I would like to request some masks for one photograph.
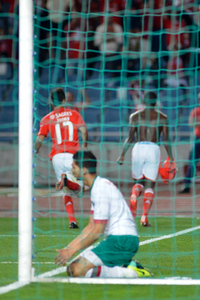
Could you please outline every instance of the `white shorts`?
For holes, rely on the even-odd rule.
[[[79,180],[78,181],[72,173],[71,173],[73,158],[73,154],[69,153],[60,153],[53,156],[52,161],[54,169],[58,182],[61,180],[61,176],[62,174],[66,174],[68,179],[79,184],[82,188],[83,186],[83,182]],[[81,194],[80,192],[69,190],[68,188],[64,188],[63,190],[64,194],[66,194],[70,196],[74,195],[79,196],[79,192]]]
[[[71,171],[72,167],[73,158],[73,154],[69,153],[60,153],[53,156],[52,161],[55,173],[58,181],[62,180],[61,179],[61,175],[65,173],[67,174],[67,172]]]
[[[150,142],[139,142],[137,143],[136,143],[132,150],[132,177],[137,180],[141,179],[145,177],[145,178],[155,182],[158,174],[158,172],[160,161],[160,148],[157,144]]]
[[[98,266],[102,266],[103,264],[102,260],[92,251],[90,250],[94,247],[92,246],[90,246],[80,253],[80,256],[86,259],[92,263],[93,265]]]

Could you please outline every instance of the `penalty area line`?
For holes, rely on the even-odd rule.
[[[167,235],[165,235],[155,238],[147,240],[140,242],[141,243],[138,245],[142,246],[140,245],[150,244],[150,243],[162,240],[171,238],[181,235],[186,234],[190,232],[195,231],[200,229],[200,226],[195,226],[197,227],[194,227],[180,231],[179,232]]]

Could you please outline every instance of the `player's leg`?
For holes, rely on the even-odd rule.
[[[150,272],[146,270],[139,264],[135,262],[131,261],[132,257],[137,252],[139,245],[139,241],[137,236],[111,236],[106,240],[100,243],[94,248],[90,247],[81,253],[78,259],[73,262],[68,266],[67,271],[68,275],[77,277],[78,276],[92,277],[111,278],[130,278],[147,277],[151,276]],[[124,263],[127,267],[122,266]]]
[[[142,216],[140,222],[140,224],[146,227],[147,227],[151,226],[148,220],[148,215],[150,210],[153,203],[154,197],[154,192],[155,182],[152,182],[148,180],[146,180],[144,193],[143,206],[143,211]]]
[[[119,278],[136,278],[144,276],[145,277],[149,276],[150,272],[142,273],[141,272],[136,264],[133,266],[132,257],[137,253],[139,246],[139,240],[137,236],[109,236],[108,238],[100,243],[95,248],[85,252],[84,257],[93,263],[96,267],[86,273],[85,277],[93,277],[114,278],[118,277]]]
[[[132,213],[133,217],[135,217],[137,213],[137,203],[138,199],[142,192],[144,185],[139,182],[137,182],[132,188],[132,193],[130,198],[130,202],[129,206]]]
[[[54,156],[52,160],[53,165],[56,175],[57,179],[60,183],[61,180],[61,177],[63,173],[66,173],[70,171],[72,166],[73,156],[71,153],[59,153]],[[73,201],[71,196],[72,194],[70,190],[63,189],[63,200],[68,217],[69,218],[70,228],[78,228],[77,221],[75,217],[74,210],[74,206]]]
[[[66,210],[67,213],[69,218],[70,228],[74,229],[78,228],[77,221],[75,217],[73,200],[72,199],[73,192],[71,189],[63,187],[64,197],[64,202]],[[76,179],[73,175],[72,177],[71,171],[73,159],[73,154],[69,153],[65,153],[65,157],[63,169],[65,170],[65,174],[67,174],[67,177],[71,183],[74,182],[75,184]],[[74,188],[76,188],[76,185],[73,185]]]
[[[103,278],[138,278],[139,276],[136,270],[129,268],[119,266],[109,267],[102,264],[97,266],[95,265],[85,258],[81,258],[76,261],[71,263],[67,268],[67,272],[69,276],[76,277],[81,277],[92,278],[96,277]]]
[[[138,199],[141,194],[143,189],[143,185],[142,184],[139,180],[143,178],[143,166],[145,158],[144,153],[142,150],[143,146],[142,144],[138,143],[136,143],[132,150],[132,155],[131,159],[132,165],[132,178],[137,181],[136,182],[132,188],[132,193],[130,198],[130,202],[129,206],[132,213],[133,217],[135,217],[137,212],[137,203]]]
[[[159,166],[160,162],[160,150],[159,146],[153,143],[151,143],[146,145],[146,156],[145,163],[143,166],[143,174],[145,178],[144,200],[143,205],[143,212],[140,223],[144,226],[151,226],[149,222],[148,221],[148,215],[154,200],[154,192],[155,182],[158,175]]]
[[[77,224],[77,219],[76,221],[74,210],[74,206],[73,201],[71,196],[67,194],[64,194],[63,197],[63,199],[66,211],[68,215],[69,221],[69,227],[73,229],[79,228]]]
[[[63,173],[61,176],[61,181],[57,182],[56,185],[56,190],[60,190],[64,188],[67,188],[73,191],[77,192],[81,191],[81,187],[77,182],[77,180],[73,180],[70,178],[69,180],[69,174]]]

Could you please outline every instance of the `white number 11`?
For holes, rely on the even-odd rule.
[[[61,124],[64,126],[68,126],[69,135],[68,140],[69,141],[73,141],[73,123],[70,121],[66,121]],[[56,135],[57,139],[57,143],[60,144],[62,143],[62,139],[61,132],[60,123],[57,123],[55,126]]]

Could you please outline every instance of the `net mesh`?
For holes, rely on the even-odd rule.
[[[119,166],[116,162],[128,132],[129,114],[143,107],[143,96],[145,91],[150,89],[156,92],[158,99],[157,106],[163,112],[169,117],[169,129],[174,155],[179,171],[174,180],[166,186],[158,177],[155,189],[155,199],[149,215],[152,228],[145,228],[139,225],[143,207],[143,197],[139,199],[136,221],[140,238],[140,248],[135,258],[152,271],[155,279],[172,278],[200,279],[199,244],[199,175],[198,158],[193,155],[189,158],[190,149],[194,143],[193,126],[189,127],[188,120],[191,110],[198,106],[198,94],[200,90],[199,63],[199,10],[198,1],[92,1],[33,1],[34,11],[34,45],[33,138],[35,142],[41,118],[52,110],[49,97],[52,88],[63,87],[70,105],[77,108],[86,122],[89,134],[88,149],[92,150],[98,158],[98,173],[102,176],[110,179],[119,186],[128,203],[133,183],[131,178],[130,149],[126,155],[124,166]],[[7,284],[17,279],[17,233],[16,224],[17,208],[18,134],[18,6],[17,1],[3,1],[0,13],[2,23],[0,23],[1,36],[0,43],[1,58],[0,69],[0,90],[1,100],[0,123],[0,137],[2,158],[1,171],[2,218],[1,237],[5,241],[5,247],[1,249],[1,263],[6,265],[6,278],[2,283]],[[89,192],[81,198],[74,198],[75,213],[80,229],[76,230],[69,229],[69,223],[60,192],[55,191],[56,176],[47,154],[51,151],[51,141],[48,137],[44,142],[39,155],[34,156],[33,175],[33,240],[32,255],[36,278],[53,277],[56,269],[54,264],[55,250],[66,246],[84,227],[87,223],[90,211]],[[195,174],[191,181],[189,194],[179,194],[180,184],[185,179],[187,166],[192,162]],[[176,295],[186,299],[191,299],[191,295],[198,295],[198,286],[183,295],[181,289],[174,287],[167,299],[173,299]],[[156,299],[156,286],[147,288],[149,299]],[[45,292],[42,287],[36,289],[37,299],[45,299]],[[107,292],[98,291],[100,298],[110,298],[109,287]],[[88,287],[84,286],[79,292],[85,300]],[[64,299],[65,289],[59,286],[59,299]],[[166,160],[166,153],[161,140],[161,152],[162,160]],[[67,278],[65,269],[60,268],[57,275]],[[128,300],[133,296],[127,285],[125,291]],[[146,294],[136,289],[139,299],[144,299]],[[73,286],[66,285],[73,292]],[[198,122],[197,116],[194,125]]]

